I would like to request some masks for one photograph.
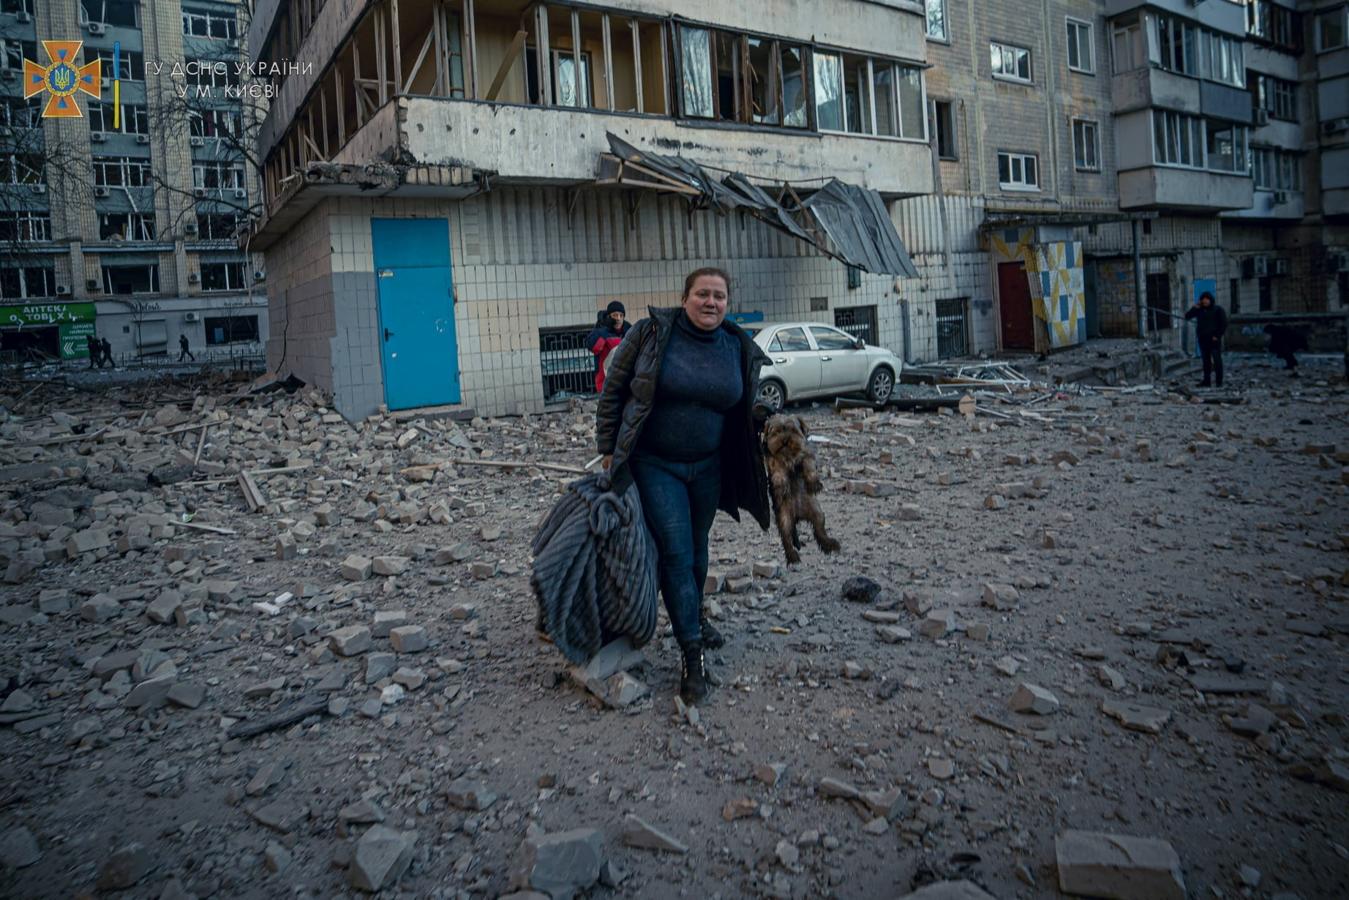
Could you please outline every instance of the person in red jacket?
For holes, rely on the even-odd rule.
[[[620,301],[611,301],[603,312],[599,314],[597,325],[587,337],[586,344],[588,348],[597,359],[597,369],[595,377],[596,393],[602,393],[605,379],[605,364],[609,355],[621,342],[632,325],[625,321],[626,309]]]

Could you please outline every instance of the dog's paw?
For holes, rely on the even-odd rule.
[[[832,538],[827,538],[819,542],[819,546],[824,553],[829,554],[835,553],[841,551],[841,546],[840,542]]]
[[[788,565],[798,564],[801,559],[800,554],[794,550],[789,548],[785,552],[785,557]]]

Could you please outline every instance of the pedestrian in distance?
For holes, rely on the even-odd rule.
[[[624,305],[618,301],[612,301],[598,316],[597,323],[586,339],[586,346],[596,358],[597,366],[595,377],[595,388],[597,393],[602,393],[606,376],[607,360],[632,327],[631,323],[625,321],[626,313]]]
[[[111,343],[105,337],[100,340],[100,346],[102,357],[98,368],[102,368],[105,361],[109,367],[116,368],[113,360]]]
[[[1227,326],[1227,316],[1224,310],[1218,306],[1212,293],[1205,291],[1200,296],[1196,305],[1185,313],[1185,320],[1196,320],[1196,333],[1202,359],[1203,375],[1200,387],[1211,387],[1216,380],[1216,387],[1222,387],[1223,379],[1222,340]]]
[[[681,695],[689,704],[703,700],[709,689],[703,650],[722,646],[725,638],[705,619],[702,590],[707,576],[709,532],[718,508],[739,522],[739,510],[746,510],[766,531],[770,520],[766,469],[759,435],[769,411],[755,402],[761,366],[769,360],[742,328],[725,318],[731,295],[731,278],[720,268],[701,268],[686,276],[680,307],[652,310],[614,350],[597,411],[597,447],[616,494],[635,484],[657,553],[660,590],[682,655]]]
[[[1297,365],[1296,352],[1307,348],[1306,337],[1298,330],[1288,326],[1271,324],[1266,324],[1263,329],[1269,337],[1269,352],[1285,362],[1285,370],[1293,377],[1297,377]]]
[[[89,361],[89,368],[93,368],[97,367],[101,357],[101,346],[94,335],[86,335],[86,344]]]
[[[180,334],[179,340],[180,350],[180,354],[178,358],[178,362],[182,362],[186,356],[195,362],[195,355],[190,351],[188,337],[184,334]]]

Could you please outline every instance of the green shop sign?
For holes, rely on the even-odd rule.
[[[0,328],[24,328],[59,327],[60,354],[63,359],[88,358],[87,337],[96,333],[95,319],[97,307],[92,303],[59,303],[0,307]]]

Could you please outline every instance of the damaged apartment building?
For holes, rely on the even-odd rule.
[[[252,235],[252,248],[266,251],[272,300],[268,366],[332,391],[337,408],[354,419],[387,408],[458,404],[486,414],[538,411],[551,399],[588,390],[594,362],[580,341],[609,301],[620,300],[634,320],[652,307],[677,304],[685,273],[702,265],[724,265],[734,274],[732,313],[750,319],[813,319],[842,327],[872,343],[898,347],[906,337],[895,285],[915,275],[888,211],[894,200],[933,189],[924,97],[925,20],[919,3],[834,0],[812,3],[562,5],[499,0],[376,0],[351,3],[261,0],[255,8],[249,51],[261,61],[304,60],[313,70],[286,77],[261,132],[267,215]]]
[[[1349,305],[1349,58],[1345,2],[1278,0],[997,0],[926,0],[934,193],[897,201],[894,217],[922,278],[900,283],[913,317],[934,319],[936,346],[916,348],[922,358],[943,358],[975,351],[1052,351],[1096,337],[1147,337],[1155,343],[1190,348],[1182,313],[1206,290],[1234,315],[1233,342],[1253,350],[1263,344],[1262,323],[1292,316],[1314,331],[1325,322],[1343,343],[1343,320]]]
[[[623,301],[632,320],[677,300],[683,274],[700,265],[725,265],[735,277],[732,313],[747,319],[808,319],[838,326],[916,362],[984,352],[1049,352],[1097,337],[1139,337],[1183,347],[1183,311],[1208,289],[1255,335],[1263,316],[1342,317],[1349,294],[1346,3],[1323,0],[1059,0],[823,0],[815,3],[667,4],[645,0],[607,5],[464,0],[259,0],[249,34],[249,53],[264,64],[303,60],[301,70],[284,79],[260,134],[266,214],[253,228],[251,249],[266,251],[271,292],[268,365],[332,391],[339,410],[358,418],[385,406],[461,405],[486,413],[526,412],[587,388],[593,364],[581,340],[609,300]]]

